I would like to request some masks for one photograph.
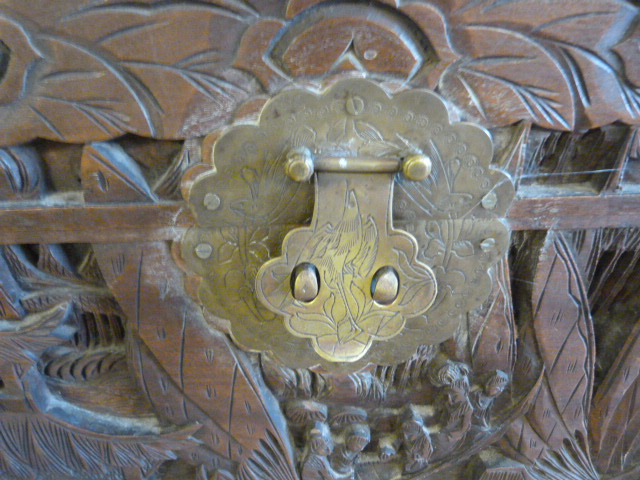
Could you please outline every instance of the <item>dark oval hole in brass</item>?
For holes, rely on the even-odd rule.
[[[293,269],[290,280],[290,286],[293,297],[302,302],[309,302],[316,298],[319,292],[320,286],[320,277],[319,272],[316,266],[308,262],[300,263]]]
[[[383,266],[373,275],[371,286],[371,295],[374,301],[382,305],[390,305],[397,297],[399,289],[399,277],[395,269],[390,266]]]

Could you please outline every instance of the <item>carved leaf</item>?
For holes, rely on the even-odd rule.
[[[12,321],[0,320],[0,374],[8,393],[16,394],[22,390],[22,376],[40,356],[46,349],[60,344],[71,337],[75,329],[66,323],[72,310],[70,303],[63,303],[43,312],[26,316],[22,321]]]
[[[2,143],[26,141],[37,136],[66,141],[106,140],[127,132],[163,138],[176,138],[201,135],[212,130],[229,119],[236,106],[257,89],[258,85],[249,75],[231,66],[237,42],[249,22],[255,19],[256,10],[245,2],[229,0],[215,4],[185,2],[159,5],[137,5],[121,3],[100,6],[76,4],[75,10],[58,19],[55,29],[40,29],[32,25],[19,25],[33,45],[38,45],[44,58],[37,69],[10,63],[8,75],[24,77],[24,93],[14,105],[2,107],[0,114],[6,127],[0,136]],[[16,108],[20,109],[21,115],[10,115]],[[178,33],[180,41],[171,41]]]
[[[0,149],[0,198],[4,200],[20,200],[37,198],[42,190],[43,184],[41,165],[41,161],[34,148],[22,146],[9,148]]]
[[[619,47],[627,69],[634,73],[636,62],[628,55],[632,43],[615,47],[620,40],[631,38],[625,33],[632,24],[637,11],[627,2],[616,0],[553,0],[551,8],[540,8],[540,2],[533,0],[507,1],[481,0],[462,2],[458,6],[450,5],[451,20],[468,58],[452,68],[458,71],[456,80],[460,85],[452,85],[451,92],[473,103],[476,115],[485,116],[493,124],[500,121],[510,123],[520,119],[530,119],[539,125],[562,129],[599,126],[618,120],[635,123],[640,115],[640,100],[638,92],[624,80],[618,59],[614,58],[612,50]],[[489,30],[504,29],[506,24],[511,40],[506,49],[485,42],[492,34],[480,34]],[[503,93],[498,111],[484,108],[484,101],[497,92]],[[564,82],[569,94],[565,95],[558,87]]]
[[[151,190],[138,165],[118,144],[111,142],[102,142],[88,145],[84,147],[81,162],[81,169],[82,185],[84,190],[85,200],[92,202],[118,201],[122,202],[149,201],[156,200],[156,196]]]
[[[182,274],[174,265],[168,248],[162,243],[150,243],[143,246],[111,245],[94,245],[96,256],[102,268],[106,280],[129,319],[129,325],[140,339],[133,344],[134,358],[130,359],[137,370],[141,385],[149,390],[150,399],[158,409],[158,414],[179,425],[196,421],[204,423],[209,434],[200,436],[206,447],[219,456],[238,463],[238,477],[244,479],[276,478],[284,480],[297,479],[297,474],[293,465],[293,455],[284,418],[275,399],[264,384],[257,368],[225,336],[207,326],[200,310],[182,291]],[[116,272],[112,268],[114,258],[121,258],[124,266]],[[160,268],[164,272],[162,276],[155,275]],[[271,472],[267,478],[264,472]]]
[[[561,234],[550,233],[545,241],[534,279],[532,302],[533,328],[536,334],[536,340],[546,370],[549,392],[567,430],[572,433],[581,432],[586,439],[586,424],[593,385],[594,365],[595,357],[593,331],[588,301],[579,271],[568,243]]]
[[[571,85],[557,60],[536,42],[519,33],[502,28],[486,25],[474,25],[465,28],[465,33],[474,38],[468,58],[454,63],[441,77],[440,88],[443,93],[457,100],[457,104],[466,105],[474,116],[493,126],[506,125],[516,120],[526,119],[546,128],[571,129],[575,121],[575,115]],[[541,71],[545,74],[535,77],[530,73]],[[501,98],[501,102],[494,102],[497,97]]]
[[[594,406],[590,418],[590,430],[594,460],[598,470],[604,473],[619,473],[633,467],[638,460],[637,454],[640,438],[640,362],[640,323],[637,323],[604,380],[598,389],[593,402]]]
[[[40,474],[73,476],[80,472],[84,472],[102,475],[125,469],[134,469],[140,472],[140,476],[146,476],[165,461],[176,457],[172,450],[181,448],[186,444],[193,429],[147,437],[139,436],[124,436],[100,434],[55,421],[43,415],[29,414],[0,413],[0,471],[17,478],[31,479]]]
[[[486,373],[497,370],[509,373],[513,371],[515,361],[516,347],[515,343],[516,333],[512,300],[509,269],[506,260],[501,260],[493,269],[494,276],[493,290],[487,301],[478,311],[470,313],[467,318],[469,335],[469,353],[475,373]]]
[[[589,458],[586,442],[587,434],[587,420],[592,390],[595,357],[593,333],[587,298],[578,268],[568,243],[560,233],[549,231],[537,257],[537,263],[531,294],[531,321],[522,330],[522,342],[536,347],[545,369],[543,383],[530,411],[520,424],[512,424],[507,431],[506,441],[513,449],[543,470],[553,468],[554,461],[560,458],[567,463],[572,463],[584,478],[598,478]]]
[[[29,363],[48,347],[61,343],[73,333],[73,328],[64,324],[70,315],[71,309],[70,304],[64,303],[44,312],[30,315],[18,322],[10,321],[0,321],[0,363],[25,361]]]

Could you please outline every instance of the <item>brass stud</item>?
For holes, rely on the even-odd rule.
[[[480,243],[480,247],[483,252],[487,253],[493,250],[496,245],[496,241],[494,238],[490,237],[485,239]]]
[[[311,153],[307,148],[302,147],[291,150],[287,155],[285,169],[286,175],[293,180],[299,182],[304,182],[309,180],[312,176],[314,172],[314,165]]]
[[[309,302],[315,299],[319,292],[320,282],[319,273],[317,269],[313,264],[305,262],[296,266],[293,271],[291,277],[291,290],[294,298],[302,302]]]
[[[209,258],[213,252],[213,248],[210,244],[206,243],[199,243],[195,248],[195,253],[197,257],[204,260],[205,259]]]
[[[215,211],[220,207],[221,203],[221,198],[217,194],[209,192],[205,195],[203,202],[207,210],[211,211]]]
[[[492,191],[488,193],[482,198],[481,203],[482,207],[486,209],[487,210],[494,210],[496,207],[498,203],[498,198],[495,192],[493,191]]]
[[[371,286],[371,293],[373,300],[382,305],[389,305],[396,299],[399,289],[399,278],[395,269],[389,266],[386,266],[381,268],[374,274]]]
[[[421,181],[427,178],[431,172],[432,164],[431,160],[427,155],[421,154],[414,154],[407,157],[402,164],[402,169],[405,177],[410,180],[415,181]]]

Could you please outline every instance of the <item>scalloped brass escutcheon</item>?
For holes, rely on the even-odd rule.
[[[180,251],[187,273],[199,277],[197,299],[215,316],[227,320],[234,340],[245,349],[264,352],[291,367],[321,366],[327,370],[353,371],[369,363],[394,364],[408,359],[420,344],[435,344],[450,338],[466,314],[486,300],[492,286],[491,267],[507,253],[510,232],[502,220],[515,194],[510,177],[491,166],[493,147],[488,131],[470,123],[452,123],[443,100],[426,90],[406,90],[391,96],[373,82],[359,79],[341,80],[319,95],[295,89],[282,92],[266,103],[256,125],[235,125],[218,137],[213,150],[213,169],[190,177],[189,202],[198,223],[182,237]]]

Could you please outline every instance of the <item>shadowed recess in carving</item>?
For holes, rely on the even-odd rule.
[[[11,53],[7,45],[0,41],[0,82],[2,82],[8,70],[9,60],[10,62]]]
[[[366,2],[352,2],[348,3],[324,2],[301,13],[273,39],[265,56],[290,76],[319,75],[327,72],[360,71],[375,74],[389,74],[411,79],[423,65],[436,62],[435,52],[428,39],[412,21],[397,11],[385,5]]]

